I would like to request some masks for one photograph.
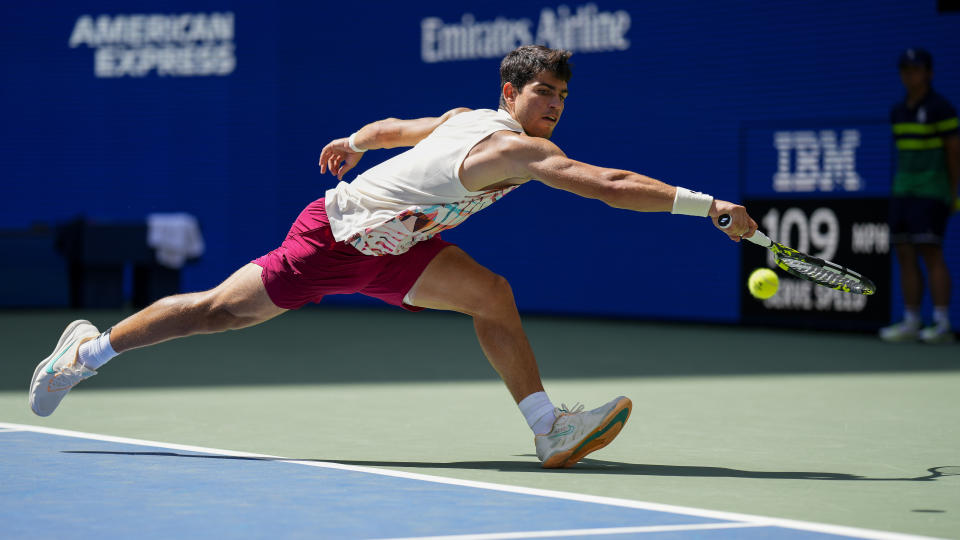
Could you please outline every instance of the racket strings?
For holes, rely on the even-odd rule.
[[[795,259],[787,258],[780,258],[784,263],[792,269],[801,274],[816,282],[835,286],[840,285],[844,285],[851,288],[858,288],[860,285],[860,281],[852,277],[837,272],[837,271]]]
[[[877,289],[871,280],[853,271],[815,257],[811,257],[777,242],[769,246],[775,257],[776,263],[783,269],[795,276],[833,289],[856,294],[873,295]]]

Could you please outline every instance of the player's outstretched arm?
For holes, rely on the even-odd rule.
[[[470,110],[466,108],[455,108],[440,116],[405,120],[394,118],[383,119],[364,126],[350,137],[336,139],[327,144],[322,151],[319,162],[322,175],[328,170],[339,179],[356,165],[366,150],[414,146],[451,117]]]
[[[758,227],[743,206],[689,191],[631,171],[600,167],[570,159],[555,145],[545,139],[518,136],[510,151],[511,161],[524,170],[524,174],[518,175],[536,179],[552,187],[565,190],[587,198],[600,200],[613,207],[643,212],[669,212],[710,217],[716,227],[718,217],[727,213],[732,219],[731,225],[721,229],[730,238],[735,241],[751,236]],[[697,197],[693,204],[684,204],[684,197]]]
[[[438,117],[429,117],[406,120],[391,118],[381,120],[365,126],[356,133],[355,142],[356,146],[362,149],[376,149],[414,146],[429,135],[438,127],[452,117],[456,115],[471,110],[467,108],[455,108]]]

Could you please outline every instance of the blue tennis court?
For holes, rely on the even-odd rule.
[[[905,535],[568,493],[533,489],[317,461],[292,460],[279,457],[107,436],[0,422],[0,500],[0,520],[5,538],[24,538],[54,531],[76,538],[132,537],[147,538],[195,537],[262,538],[547,538],[551,537],[684,538],[919,538]]]

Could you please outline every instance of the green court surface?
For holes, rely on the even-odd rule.
[[[469,318],[445,313],[319,308],[290,313],[256,328],[210,336],[195,336],[124,354],[75,390],[51,418],[37,418],[27,408],[27,385],[36,363],[49,354],[62,328],[79,314],[53,311],[0,311],[5,357],[0,366],[0,421],[406,471],[433,475],[948,538],[960,538],[960,476],[931,478],[928,468],[960,465],[960,346],[888,345],[866,334],[842,334],[686,324],[528,317],[524,319],[549,393],[556,404],[580,401],[592,408],[622,393],[634,399],[634,413],[618,440],[568,471],[545,471],[538,466],[530,433],[509,395],[479,351]],[[81,315],[105,329],[125,313],[95,310]]]

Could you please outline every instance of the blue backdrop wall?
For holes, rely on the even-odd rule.
[[[236,268],[276,246],[301,208],[336,183],[332,176],[321,177],[315,163],[323,144],[379,118],[432,116],[457,106],[496,108],[499,57],[515,45],[532,41],[573,49],[575,66],[566,112],[553,138],[571,157],[604,166],[629,169],[731,200],[743,200],[756,177],[773,179],[779,163],[772,137],[746,127],[835,129],[880,126],[880,137],[866,127],[851,162],[862,181],[855,195],[885,194],[889,186],[890,140],[882,134],[890,105],[902,95],[895,59],[906,46],[922,46],[934,52],[936,89],[960,103],[960,13],[938,13],[935,1],[631,2],[600,0],[593,2],[367,2],[352,8],[321,2],[148,1],[139,3],[80,0],[75,2],[7,4],[0,8],[0,56],[5,80],[0,90],[6,109],[0,128],[0,172],[4,185],[0,228],[16,228],[83,215],[104,222],[142,219],[150,212],[187,211],[199,217],[207,244],[206,255],[183,272],[186,290],[210,288]],[[629,213],[530,183],[447,235],[481,262],[512,280],[520,307],[528,311],[725,321],[738,321],[741,300],[740,249],[705,222],[696,218]],[[382,151],[364,157],[360,170],[393,154]],[[957,253],[957,223],[954,219],[947,251]],[[877,301],[901,302],[893,289]],[[960,260],[953,259],[954,277],[959,282]]]

